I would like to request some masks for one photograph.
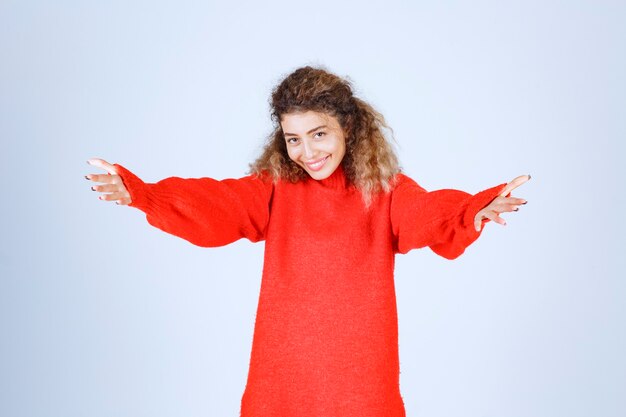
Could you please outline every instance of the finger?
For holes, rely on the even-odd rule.
[[[502,202],[494,204],[493,204],[488,207],[488,209],[497,213],[507,212],[518,211],[521,204],[517,204],[506,202]]]
[[[107,184],[103,185],[96,185],[91,187],[92,191],[103,192],[111,193],[114,192],[118,192],[123,191],[123,188],[119,185],[121,184]]]
[[[506,197],[506,200],[507,204],[510,204],[518,206],[521,205],[525,205],[527,202],[527,200],[520,198],[510,197]]]
[[[129,198],[123,198],[119,200],[116,203],[120,205],[127,205],[131,203],[133,201]]]
[[[507,184],[504,188],[500,194],[500,196],[504,197],[510,194],[512,190],[513,190],[528,181],[532,177],[529,175],[523,175],[517,177]]]
[[[519,207],[516,205],[506,205],[501,209],[496,211],[496,213],[512,212],[516,212],[519,211]]]
[[[129,198],[130,197],[128,193],[122,192],[118,192],[114,193],[108,194],[103,194],[99,196],[100,201],[101,200],[108,201],[114,201],[122,199]]]
[[[117,172],[114,166],[106,161],[102,159],[98,158],[92,158],[87,160],[87,163],[93,166],[95,166],[102,169],[106,171],[110,174],[113,175],[113,174],[117,174]]]
[[[504,226],[506,225],[506,221],[501,217],[500,217],[498,213],[490,211],[484,213],[484,217],[496,223],[500,224]]]
[[[482,218],[478,218],[478,215],[477,217],[474,224],[476,232],[480,232],[482,227]]]
[[[84,177],[87,179],[96,182],[111,184],[118,184],[122,181],[120,181],[120,177],[118,175],[98,174],[89,174]]]

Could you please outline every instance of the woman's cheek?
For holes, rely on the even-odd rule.
[[[295,162],[298,158],[298,152],[295,150],[291,148],[289,149],[288,150],[288,155],[291,160]]]

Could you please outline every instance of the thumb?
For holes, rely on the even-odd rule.
[[[92,158],[87,160],[87,163],[91,165],[102,169],[108,172],[108,174],[112,175],[113,174],[117,174],[116,168],[113,165],[106,161],[102,159],[98,158]]]
[[[474,225],[476,232],[480,232],[481,231],[482,223],[482,216],[480,213],[476,215],[474,221]]]

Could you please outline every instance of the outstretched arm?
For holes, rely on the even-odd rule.
[[[264,239],[268,221],[273,185],[271,180],[252,175],[238,179],[227,179],[219,181],[211,178],[196,178],[186,179],[175,177],[167,178],[156,183],[146,183],[122,166],[117,164],[113,165],[103,160],[94,159],[87,162],[93,165],[104,169],[109,173],[102,175],[90,174],[86,178],[104,184],[92,187],[96,191],[104,192],[100,199],[129,205],[145,212],[148,222],[157,228],[185,239],[198,246],[222,246],[242,238],[246,238],[254,242]]]
[[[472,195],[462,191],[449,189],[428,192],[408,177],[402,175],[398,185],[393,192],[391,207],[391,221],[397,252],[405,253],[413,249],[429,246],[435,253],[451,260],[461,255],[469,245],[480,236],[482,224],[491,220],[501,223],[505,221],[498,214],[507,211],[515,211],[525,200],[509,197],[510,191],[529,179],[525,176],[517,178],[509,184],[502,184]]]

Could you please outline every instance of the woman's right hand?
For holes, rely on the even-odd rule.
[[[90,188],[94,191],[104,193],[99,196],[99,200],[110,201],[116,201],[116,204],[127,205],[132,202],[129,192],[125,187],[120,176],[117,173],[115,166],[102,159],[95,158],[87,160],[87,163],[91,165],[107,171],[107,174],[90,174],[85,176],[86,179],[103,184],[101,185],[95,185]]]

